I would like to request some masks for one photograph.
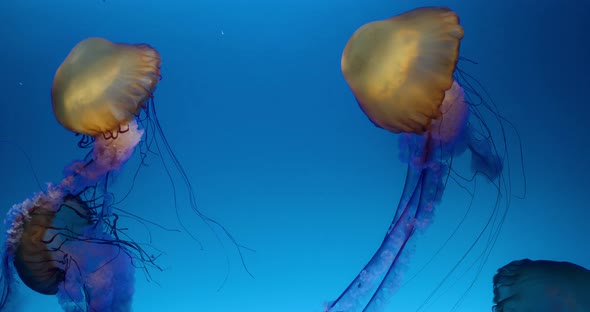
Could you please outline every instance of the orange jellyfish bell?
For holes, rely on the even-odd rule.
[[[102,38],[89,38],[82,41],[75,46],[58,69],[54,78],[51,92],[54,115],[60,124],[67,129],[74,132],[96,137],[102,134],[106,137],[116,136],[121,127],[128,124],[152,95],[160,78],[160,67],[161,59],[159,53],[153,48],[146,44],[134,44],[114,43]]]
[[[454,81],[453,75],[458,59],[460,41],[463,37],[464,32],[457,15],[448,8],[423,7],[387,19],[366,24],[357,30],[349,40],[343,52],[341,66],[344,77],[363,111],[375,125],[395,133],[405,132],[422,134],[430,128],[432,120],[441,117],[440,107],[446,91],[450,89]]]
[[[64,282],[66,274],[65,264],[63,260],[67,249],[78,233],[84,233],[84,227],[91,225],[92,218],[90,209],[81,199],[71,195],[66,195],[61,198],[59,192],[52,189],[52,194],[39,194],[33,203],[29,201],[22,206],[16,228],[10,231],[12,247],[14,251],[14,259],[13,263],[16,271],[24,284],[34,291],[47,295],[57,295],[59,285]]]

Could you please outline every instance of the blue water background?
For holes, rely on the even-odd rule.
[[[254,280],[242,269],[236,249],[218,232],[226,248],[185,208],[179,212],[204,244],[204,251],[186,235],[128,222],[130,234],[146,242],[152,234],[152,245],[167,253],[159,259],[164,271],[153,273],[150,283],[137,271],[134,311],[281,311],[290,312],[321,311],[324,302],[337,297],[378,247],[392,217],[404,183],[405,167],[398,159],[397,137],[374,127],[360,111],[340,72],[340,53],[353,31],[366,22],[382,19],[422,5],[448,5],[460,15],[465,31],[460,54],[480,63],[466,68],[486,85],[504,116],[513,122],[521,135],[527,183],[526,199],[512,201],[508,218],[492,253],[458,311],[490,311],[492,293],[491,278],[498,267],[519,258],[567,260],[590,268],[588,246],[590,211],[587,200],[590,188],[589,61],[588,12],[574,1],[476,1],[294,0],[116,1],[82,0],[54,1],[0,1],[0,140],[0,214],[38,190],[33,171],[41,182],[59,181],[64,165],[83,156],[75,136],[62,128],[53,117],[49,92],[55,70],[78,41],[91,36],[101,36],[117,42],[148,42],[162,53],[162,78],[155,95],[159,120],[193,184],[202,210],[227,227],[239,242],[257,251],[243,253]],[[441,254],[393,298],[388,311],[415,311],[462,255],[491,212],[494,192],[488,190],[476,195],[472,215],[460,235]],[[123,208],[168,227],[178,228],[170,187],[162,165],[154,157],[150,167],[144,168]],[[419,271],[447,238],[468,207],[469,196],[451,185],[429,230],[414,241],[415,253],[407,265],[408,277]],[[472,270],[461,280],[450,279],[423,311],[449,311],[475,278]],[[61,311],[55,297],[38,295],[22,287],[15,299],[19,311]],[[508,140],[515,165],[512,172],[515,195],[524,193],[518,165],[518,148],[513,134]],[[128,188],[131,169],[125,168],[116,187],[122,190]],[[185,193],[180,193],[180,205],[187,204]],[[32,167],[16,144],[30,157]],[[219,290],[229,268],[229,279]]]

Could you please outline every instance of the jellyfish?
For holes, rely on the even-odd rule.
[[[493,299],[494,305],[492,311],[497,312],[506,312],[510,311],[519,312],[531,311],[546,312],[560,311],[565,312],[575,312],[590,311],[590,299],[588,295],[590,291],[590,270],[573,263],[544,260],[536,260],[524,259],[511,262],[499,269],[493,279],[494,298]]]
[[[174,168],[184,184],[192,211],[212,230],[216,227],[226,234],[237,250],[244,268],[251,275],[246,268],[242,252],[246,247],[239,244],[225,227],[201,212],[197,205],[192,185],[180,161],[176,156],[167,140],[161,125],[157,117],[154,93],[161,78],[160,70],[161,57],[158,51],[148,44],[135,44],[115,43],[102,38],[88,38],[77,44],[71,51],[56,72],[51,90],[52,107],[56,119],[66,129],[82,136],[78,145],[83,148],[92,147],[94,156],[98,155],[99,163],[96,157],[83,164],[77,164],[77,168],[84,167],[84,172],[104,176],[111,172],[112,164],[107,160],[113,157],[101,157],[102,153],[117,154],[132,153],[135,146],[139,147],[140,167],[144,164],[149,154],[159,154],[172,188],[177,219],[182,229],[203,248],[201,243],[190,231],[178,212],[176,196],[177,191],[170,168]],[[121,140],[121,136],[129,132],[134,133],[133,138],[139,136],[140,140]],[[99,149],[104,146],[110,146],[104,151]],[[218,241],[223,245],[221,239],[217,237]],[[134,175],[139,174],[139,167]],[[84,175],[76,175],[78,179]],[[88,167],[95,167],[91,171]],[[103,177],[103,181],[109,181]]]
[[[91,206],[79,196],[66,192],[61,186],[50,186],[47,191],[36,194],[32,199],[13,206],[6,221],[9,229],[2,261],[2,276],[5,288],[0,308],[5,307],[14,288],[15,283],[14,271],[26,286],[36,292],[46,295],[55,295],[65,311],[131,311],[135,267],[133,258],[146,260],[147,256],[138,244],[120,239],[116,233],[119,229],[113,228],[106,229],[106,224],[97,215],[97,207]]]
[[[15,292],[17,281],[15,274],[29,289],[44,295],[56,295],[61,306],[67,312],[101,311],[131,311],[135,269],[140,268],[146,270],[150,267],[160,269],[155,262],[156,257],[125,234],[117,225],[119,215],[113,211],[114,197],[108,190],[106,183],[109,173],[119,169],[129,158],[134,146],[142,135],[136,128],[131,127],[117,138],[121,146],[114,145],[112,141],[96,139],[91,161],[77,160],[64,169],[65,176],[57,185],[48,184],[47,189],[11,208],[5,220],[6,236],[2,251],[0,311],[11,308],[10,303],[11,295]]]
[[[77,44],[56,71],[51,89],[51,97],[54,116],[63,127],[73,132],[84,136],[81,144],[101,140],[95,147],[94,156],[100,156],[100,147],[111,146],[114,154],[126,153],[126,159],[140,141],[143,131],[139,129],[134,116],[138,115],[141,109],[145,108],[159,81],[161,58],[157,51],[147,44],[117,44],[101,38],[88,38]],[[110,165],[105,157],[100,164],[94,158],[88,165],[96,168],[95,172],[100,175],[109,171]],[[120,134],[129,131],[135,132],[140,139],[130,140],[116,140]]]
[[[460,43],[464,35],[464,30],[456,13],[446,7],[421,7],[387,19],[368,23],[356,30],[344,48],[341,61],[342,73],[363,112],[375,126],[400,136],[400,159],[407,164],[405,183],[394,217],[378,250],[340,296],[326,305],[325,311],[380,311],[400,285],[402,273],[399,267],[407,259],[407,244],[416,232],[425,230],[430,223],[436,207],[441,201],[447,181],[454,173],[453,158],[468,151],[471,155],[471,174],[484,176],[489,181],[502,180],[504,162],[481,110],[487,110],[500,122],[504,121],[495,111],[495,107],[483,100],[470,76],[458,68]]]

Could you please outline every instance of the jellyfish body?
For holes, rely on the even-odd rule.
[[[159,53],[148,44],[132,44],[114,43],[102,38],[89,38],[82,41],[75,46],[56,72],[51,91],[53,109],[55,117],[62,126],[71,131],[95,137],[102,135],[108,137],[115,136],[120,131],[125,131],[126,126],[140,110],[147,102],[152,95],[160,78],[160,67],[161,59]]]
[[[56,295],[65,311],[130,311],[133,291],[134,268],[131,255],[133,251],[129,247],[137,247],[110,234],[117,230],[108,227],[104,220],[97,217],[97,209],[88,205],[81,197],[68,193],[62,185],[54,186],[50,185],[47,191],[39,193],[32,198],[12,207],[7,217],[8,235],[3,256],[2,280],[6,283],[5,292],[13,287],[13,272],[15,271],[23,283],[32,290],[45,295]],[[0,304],[0,310],[6,306],[7,297]]]
[[[136,146],[140,143],[145,131],[140,126],[135,118],[146,108],[160,79],[161,56],[154,48],[146,44],[135,44],[115,43],[102,38],[86,38],[74,47],[56,71],[51,89],[51,97],[54,116],[63,127],[78,134],[90,137],[89,141],[93,143],[92,159],[88,161],[77,161],[68,167],[65,181],[68,177],[76,181],[70,181],[73,187],[78,186],[85,187],[101,181],[106,182],[108,173],[118,170],[131,156]],[[82,189],[72,190],[73,194]]]
[[[364,112],[375,125],[395,133],[422,133],[428,129],[432,120],[441,116],[440,107],[446,90],[450,89],[453,82],[452,76],[458,58],[460,41],[463,36],[463,29],[456,14],[447,8],[435,8],[427,7],[413,10],[386,20],[368,23],[357,30],[352,36],[344,49],[341,61],[341,69],[347,82]]]
[[[84,136],[78,145],[82,147],[93,147],[92,158],[89,162],[76,162],[68,168],[66,175],[73,178],[72,185],[87,185],[101,181],[106,185],[109,173],[120,168],[138,146],[140,158],[140,163],[135,175],[145,163],[145,159],[148,154],[158,154],[168,177],[171,181],[171,193],[175,198],[178,191],[169,168],[174,168],[186,188],[191,210],[210,228],[216,227],[221,229],[234,244],[242,259],[241,251],[243,247],[237,243],[231,234],[218,222],[205,215],[199,210],[190,181],[181,163],[170,146],[158,119],[154,99],[154,93],[157,85],[161,78],[160,72],[161,58],[157,50],[146,44],[135,44],[115,43],[102,38],[87,38],[74,47],[55,73],[51,94],[54,115],[59,123],[68,130]],[[177,218],[182,228],[200,245],[199,241],[195,239],[177,212]],[[103,214],[108,219],[109,211],[103,210]],[[174,198],[175,210],[178,201]]]
[[[535,260],[525,259],[512,262],[499,269],[493,280],[494,293],[493,304],[493,312],[526,312],[530,311],[543,312],[575,312],[590,311],[590,299],[588,295],[590,291],[590,271],[578,265],[568,262],[559,262],[544,260]]]
[[[65,279],[65,270],[63,266],[64,252],[58,250],[67,245],[67,237],[72,236],[66,232],[77,233],[84,233],[83,228],[91,224],[92,220],[89,209],[78,199],[72,196],[67,196],[60,199],[61,203],[57,209],[50,196],[39,195],[33,200],[34,204],[30,205],[25,204],[15,207],[15,214],[19,214],[17,222],[12,226],[11,235],[9,239],[14,245],[8,248],[14,249],[14,258],[13,262],[15,269],[23,283],[36,292],[47,295],[55,295],[58,291],[58,287]]]
[[[408,164],[405,185],[392,222],[379,249],[348,287],[336,300],[328,304],[325,311],[379,311],[399,285],[401,273],[398,268],[402,260],[407,243],[416,231],[425,229],[429,223],[436,205],[441,201],[446,181],[451,171],[450,160],[468,149],[472,152],[472,169],[477,172],[488,172],[490,179],[496,178],[502,171],[502,161],[494,149],[490,138],[479,138],[469,123],[470,108],[465,98],[463,89],[454,77],[463,31],[458,17],[451,9],[426,7],[413,10],[386,20],[374,22],[365,25],[355,32],[345,47],[342,58],[342,71],[361,108],[375,125],[394,133],[401,133],[400,144],[400,159]]]

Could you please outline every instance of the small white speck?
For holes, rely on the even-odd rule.
[[[221,34],[222,35],[224,35],[224,31],[222,29]]]
[[[24,84],[21,82],[17,83],[21,86]]]

